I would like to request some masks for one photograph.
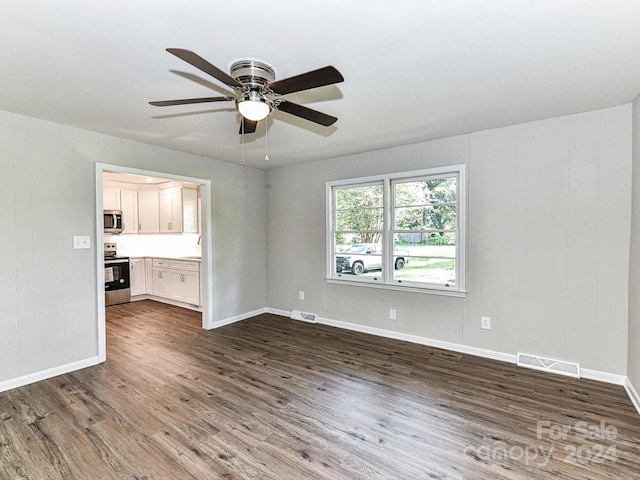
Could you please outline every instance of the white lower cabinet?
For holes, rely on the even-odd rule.
[[[153,276],[153,295],[193,305],[200,306],[200,286],[199,263],[197,262],[160,259],[154,258],[152,262]]]
[[[171,281],[171,298],[175,300],[195,305],[200,305],[200,293],[199,270],[199,264],[196,262],[170,261]]]
[[[153,295],[153,280],[154,276],[153,267],[153,258],[144,258],[145,266],[145,294]]]
[[[159,259],[153,259],[153,294],[157,296],[170,298],[170,279],[169,260]]]
[[[175,300],[196,305],[199,305],[199,286],[198,275],[192,272],[184,272],[173,270],[171,270],[171,298]]]
[[[146,294],[145,259],[141,258],[130,258],[130,282],[131,296]]]

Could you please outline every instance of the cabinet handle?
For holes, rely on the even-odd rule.
[[[140,222],[138,227],[139,231],[142,230],[141,224]]]

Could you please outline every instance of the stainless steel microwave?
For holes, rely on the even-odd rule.
[[[122,215],[122,211],[118,210],[104,210],[104,232],[107,233],[117,234],[121,233],[124,229],[124,227]]]

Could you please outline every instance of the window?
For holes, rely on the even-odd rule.
[[[457,166],[332,182],[327,183],[328,216],[327,221],[328,251],[327,277],[332,280],[368,284],[388,285],[398,288],[415,288],[464,293],[464,165]]]

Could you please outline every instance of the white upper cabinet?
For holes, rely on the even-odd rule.
[[[159,197],[159,207],[160,229],[161,233],[198,233],[197,204],[197,190],[183,187],[172,187],[160,190]]]
[[[120,188],[108,186],[104,186],[103,191],[103,210],[121,210]]]
[[[198,203],[198,193],[196,189],[188,188],[182,188],[182,209],[183,233],[199,233]]]
[[[172,188],[167,188],[160,191],[160,209],[159,213],[160,219],[160,233],[178,233],[182,232],[182,212],[181,191],[181,187],[174,187]]]
[[[138,192],[135,190],[122,189],[120,192],[121,208],[123,215],[123,226],[124,224],[123,234],[137,234],[139,230],[138,207]]]
[[[138,190],[138,213],[139,233],[159,233],[159,192],[156,190]]]
[[[171,186],[166,186],[162,188],[158,185],[137,184],[108,180],[103,185],[103,205],[105,210],[121,210],[123,214],[124,229],[122,233],[129,234],[186,233],[199,233],[199,214],[198,189],[191,186],[182,185],[178,182],[170,182]]]

